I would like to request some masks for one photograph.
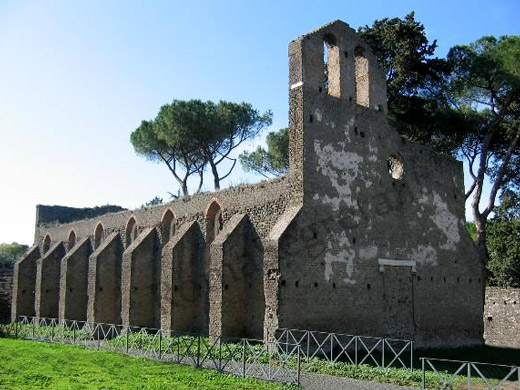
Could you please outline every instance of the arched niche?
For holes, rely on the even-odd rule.
[[[164,213],[161,220],[161,232],[162,242],[164,246],[174,235],[175,233],[175,224],[176,218],[174,213],[171,209],[167,209]]]
[[[42,251],[44,255],[50,249],[51,241],[51,236],[48,234],[46,234],[43,241]]]
[[[221,203],[217,198],[213,198],[210,202],[206,208],[204,215],[206,221],[206,225],[207,241],[210,242],[218,235],[223,228],[224,224],[223,213],[223,207]]]
[[[75,232],[74,229],[72,229],[69,234],[68,239],[68,250],[71,250],[74,246],[76,243],[77,237]]]
[[[95,229],[94,234],[94,247],[95,249],[99,247],[101,244],[103,240],[104,236],[104,228],[102,224],[103,223],[98,223],[98,224]]]
[[[126,247],[128,247],[137,237],[138,226],[135,218],[132,216],[128,221],[126,225],[125,233],[125,237]]]

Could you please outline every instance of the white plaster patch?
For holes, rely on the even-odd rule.
[[[375,146],[373,146],[372,142],[369,142],[368,145],[369,152],[368,161],[373,162],[377,162],[378,160],[377,154],[378,152],[378,148]]]
[[[446,237],[446,242],[440,246],[441,248],[455,250],[457,242],[460,242],[460,238],[457,217],[449,211],[447,203],[443,201],[440,195],[433,190],[433,204],[435,208],[435,214],[430,217],[437,227],[443,232]]]
[[[318,108],[316,108],[315,113],[316,118],[318,122],[321,122],[322,120],[323,115],[320,109]]]
[[[331,242],[336,242],[341,249],[336,253],[327,252],[324,257],[325,267],[325,279],[328,283],[333,273],[332,263],[341,263],[345,264],[346,275],[344,282],[351,285],[357,283],[353,278],[355,252],[350,246],[350,242],[344,231],[339,234],[332,233],[329,237],[329,249],[331,249]]]
[[[351,184],[357,177],[359,173],[359,165],[363,161],[363,157],[355,153],[344,150],[345,146],[342,142],[338,143],[340,150],[335,149],[334,145],[329,144],[322,147],[320,140],[314,140],[314,149],[318,158],[318,162],[317,171],[329,178],[332,185],[337,192],[338,196],[334,197],[328,195],[324,195],[320,198],[323,204],[330,204],[335,211],[339,210],[339,207],[342,201],[349,207],[357,208],[357,201],[352,200],[352,195]],[[320,196],[316,193],[313,198],[316,199],[316,195]]]
[[[375,258],[377,255],[378,250],[377,246],[373,245],[369,245],[369,246],[362,248],[359,249],[359,257],[362,259],[366,260]]]
[[[430,245],[419,245],[418,247],[411,250],[412,255],[412,259],[416,261],[419,264],[428,264],[437,265],[437,251]]]

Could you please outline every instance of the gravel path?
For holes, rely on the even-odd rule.
[[[342,377],[338,377],[320,374],[303,372],[302,370],[300,381],[304,390],[344,390],[342,389],[355,390],[416,390],[419,388],[411,387],[406,387],[389,384],[385,384],[374,382],[366,382]]]

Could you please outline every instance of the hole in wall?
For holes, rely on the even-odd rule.
[[[322,93],[323,89],[322,87],[319,87],[319,92]]]
[[[430,281],[433,282],[434,281],[434,277],[432,276],[431,275]]]
[[[488,316],[487,319],[487,321],[492,321],[493,319],[493,317],[492,316]]]
[[[316,282],[314,282],[314,287],[317,288],[318,287],[318,283]]]
[[[336,288],[336,284],[334,282],[332,285],[333,289],[335,289]]]
[[[310,123],[313,123],[313,116],[314,115],[310,114],[310,119],[309,117]]]
[[[103,288],[101,287],[99,287],[99,291],[102,292],[103,290]]]
[[[419,276],[417,276],[417,280],[420,281],[421,281],[421,277]]]
[[[460,277],[457,277],[457,283],[461,282],[460,281]]]
[[[367,290],[370,290],[371,289],[371,285],[369,284],[367,284]]]
[[[354,131],[355,135],[358,135],[358,128],[356,127],[354,127]]]
[[[281,283],[282,286],[285,286],[286,285],[286,281],[284,280],[282,280]]]
[[[446,277],[443,277],[443,280],[446,284],[446,279],[447,281]]]
[[[295,281],[295,287],[298,287],[299,285],[299,281]]]
[[[361,131],[360,134],[360,135],[363,139],[365,136],[365,132]]]
[[[176,284],[174,287],[174,291],[178,291],[178,287]]]
[[[389,156],[387,160],[388,170],[389,173],[392,178],[396,180],[402,180],[404,175],[404,164],[402,156],[398,153],[394,153]]]
[[[69,292],[72,293],[72,288],[69,288]]]
[[[355,244],[356,242],[356,237],[353,237],[352,239],[352,243]]]
[[[346,59],[348,56],[348,52],[346,51],[344,51],[344,55]]]
[[[225,284],[224,289],[227,290],[228,290],[229,287],[228,284]]]
[[[353,98],[352,96],[349,96],[349,102],[352,102]]]
[[[317,239],[317,234],[315,231],[313,234],[314,239]]]

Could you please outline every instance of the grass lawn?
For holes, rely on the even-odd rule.
[[[132,357],[106,351],[90,350],[78,346],[62,345],[24,340],[0,339],[0,390],[50,389],[55,390],[92,390],[96,389],[113,390],[198,390],[237,389],[260,390],[295,389],[296,387],[218,373],[217,371],[200,369],[188,366],[158,362],[143,358]]]

